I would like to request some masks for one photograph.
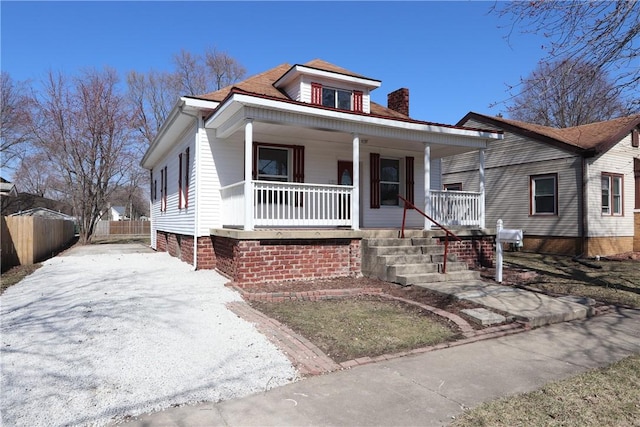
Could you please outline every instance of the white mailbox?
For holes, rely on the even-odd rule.
[[[504,229],[502,219],[498,219],[496,226],[496,281],[501,284],[502,280],[503,260],[502,247],[502,243],[507,243],[520,244],[523,240],[523,230],[513,229]]]
[[[518,243],[522,242],[523,238],[523,231],[516,229],[502,229],[498,230],[498,234],[497,238],[500,243]]]

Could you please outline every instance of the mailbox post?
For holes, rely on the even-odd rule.
[[[519,244],[523,239],[523,231],[515,229],[504,229],[502,219],[498,219],[496,227],[496,276],[495,280],[499,283],[502,283],[503,261],[503,252],[502,243],[514,243]]]

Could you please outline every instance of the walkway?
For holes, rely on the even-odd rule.
[[[353,425],[383,426],[392,425],[413,425],[438,426],[446,424],[465,409],[502,396],[534,390],[548,382],[568,377],[592,368],[606,365],[640,351],[640,311],[620,309],[588,319],[556,324],[502,337],[355,367],[330,374],[313,377],[246,398],[170,409],[142,417],[125,424],[130,426],[263,426],[308,425],[312,426]]]

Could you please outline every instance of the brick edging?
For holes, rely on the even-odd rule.
[[[476,330],[472,328],[468,322],[459,316],[441,309],[384,293],[381,288],[358,288],[295,292],[249,292],[228,282],[226,286],[238,291],[246,301],[280,302],[298,300],[313,301],[367,295],[380,296],[414,305],[454,322],[462,332],[463,339],[415,349],[372,357],[363,357],[339,363],[335,362],[309,340],[295,332],[280,322],[267,316],[244,302],[227,303],[227,307],[238,316],[250,322],[287,356],[294,366],[303,376],[316,375],[397,358],[415,354],[419,354],[513,334],[530,329],[526,324],[517,322]]]
[[[310,375],[318,375],[341,369],[340,366],[331,359],[321,350],[306,338],[298,334],[280,322],[267,316],[258,310],[254,309],[245,302],[230,302],[226,306],[234,313],[245,320],[254,324],[259,331],[263,334],[278,348],[287,356],[294,366],[303,376]]]

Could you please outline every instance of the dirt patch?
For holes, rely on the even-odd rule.
[[[0,294],[4,293],[5,290],[21,281],[25,277],[29,275],[41,267],[42,264],[38,263],[39,264],[22,265],[16,266],[11,268],[5,272],[2,273],[0,277]]]

